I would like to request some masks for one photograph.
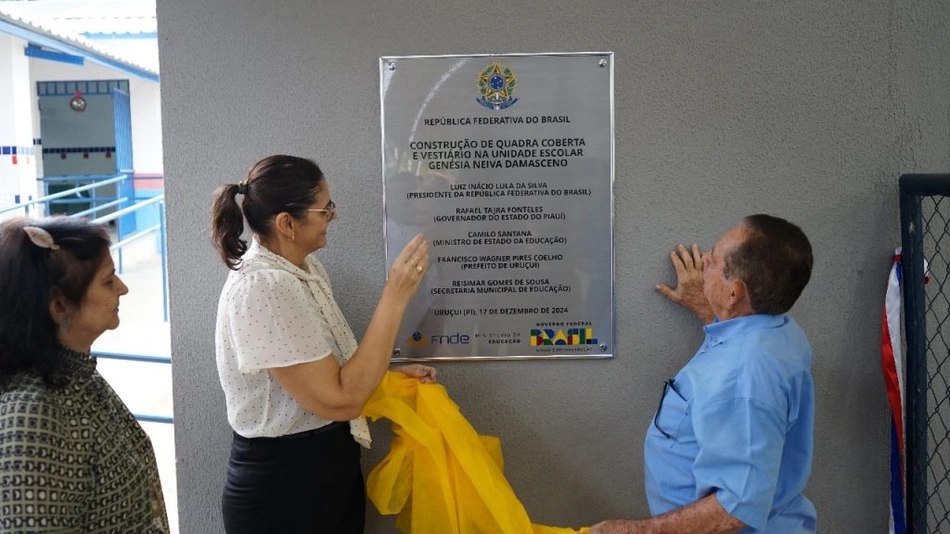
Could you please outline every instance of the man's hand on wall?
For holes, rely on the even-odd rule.
[[[693,242],[691,250],[681,244],[669,254],[677,276],[677,286],[672,288],[662,282],[655,285],[656,290],[674,302],[683,306],[692,311],[705,325],[714,322],[714,315],[703,291],[703,259],[702,254],[697,244]]]

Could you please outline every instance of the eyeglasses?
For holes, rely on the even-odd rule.
[[[658,426],[658,417],[663,406],[663,401],[668,389],[672,387],[674,381],[673,377],[663,382],[663,388],[658,408],[655,414],[653,423],[657,430],[667,439],[671,438],[671,435]]]
[[[326,208],[316,209],[318,208],[309,208],[305,211],[312,212],[318,212],[323,213],[327,221],[330,221],[336,218],[337,214],[336,207],[335,203],[331,200]]]

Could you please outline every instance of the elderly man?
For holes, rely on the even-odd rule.
[[[649,427],[644,443],[646,492],[653,517],[647,519],[606,521],[594,526],[590,534],[663,533],[815,533],[817,511],[802,493],[811,470],[814,415],[814,397],[811,373],[812,348],[797,323],[787,313],[809,281],[813,261],[810,243],[800,228],[780,218],[753,214],[723,235],[709,252],[701,256],[695,243],[690,251],[681,245],[671,255],[678,277],[676,289],[658,283],[657,291],[694,312],[705,324],[705,340],[695,355],[673,378],[664,383],[661,403]]]

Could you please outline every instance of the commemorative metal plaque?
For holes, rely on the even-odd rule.
[[[381,57],[380,68],[384,226],[388,266],[417,232],[423,232],[431,244],[429,269],[406,313],[397,341],[393,360],[441,360],[612,357],[614,349],[613,231],[613,53],[596,53]]]

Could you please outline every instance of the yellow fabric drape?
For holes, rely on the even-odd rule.
[[[392,421],[395,434],[389,453],[367,478],[367,494],[380,513],[386,515],[398,514],[396,525],[403,533],[426,534],[575,534],[589,530],[532,525],[525,510],[504,476],[500,440],[490,436],[479,436],[449,397],[444,387],[437,384],[423,384],[400,373],[388,372],[364,409],[364,415],[373,419],[386,418]]]

